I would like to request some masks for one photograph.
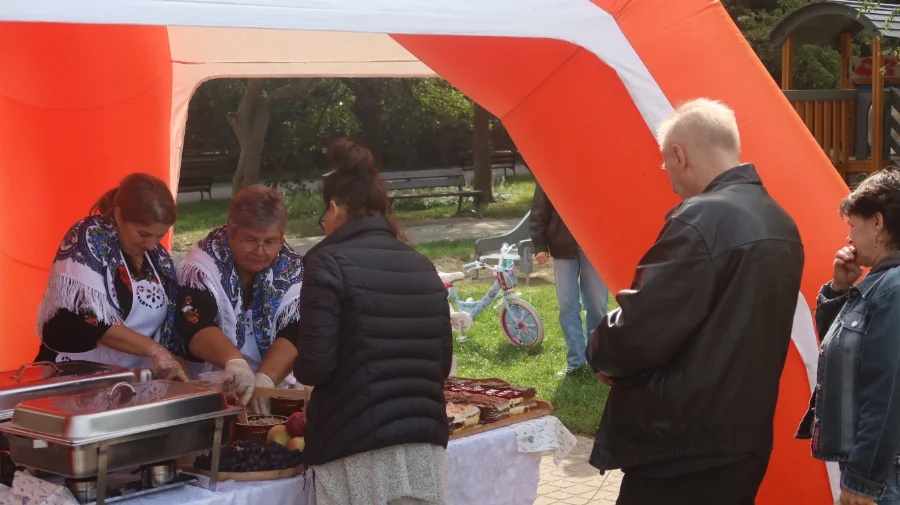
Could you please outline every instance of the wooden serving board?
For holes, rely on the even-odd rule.
[[[305,469],[301,466],[294,468],[274,471],[256,472],[219,472],[218,477],[219,482],[230,480],[238,482],[263,481],[276,480],[290,478],[305,473]],[[192,466],[183,465],[180,469],[187,473],[202,475],[208,478],[210,477],[210,472],[197,469]]]
[[[553,407],[549,402],[542,400],[537,400],[537,407],[521,415],[511,416],[493,423],[481,424],[471,427],[462,429],[455,432],[450,435],[450,440],[453,440],[503,427],[549,415],[553,413]]]
[[[308,402],[308,391],[304,390],[270,388],[260,387],[256,387],[254,390],[255,394],[266,397],[278,397],[293,400],[304,400]]]

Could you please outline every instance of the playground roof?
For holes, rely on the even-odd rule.
[[[793,35],[795,44],[810,44],[840,47],[841,34],[848,32],[854,35],[865,29],[883,39],[900,39],[900,15],[894,20],[893,15],[900,9],[900,5],[883,2],[876,7],[865,8],[861,2],[846,0],[826,0],[802,6],[790,12],[775,26],[770,35],[770,43],[781,45],[789,35]]]

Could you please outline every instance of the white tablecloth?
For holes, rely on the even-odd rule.
[[[575,445],[575,438],[555,417],[547,416],[534,420],[520,423],[451,441],[447,447],[448,467],[447,479],[448,505],[529,505],[536,500],[540,474],[541,452],[553,450],[558,464]],[[297,505],[307,505],[306,480],[302,475],[291,479],[272,481],[239,483],[232,481],[219,482],[216,492],[192,486],[131,499],[120,503],[128,505],[247,505],[271,503]],[[52,501],[45,501],[44,496],[53,493],[55,486],[36,489],[32,486],[25,486],[28,476],[24,476],[9,490],[0,489],[0,505],[71,505],[58,492]],[[200,477],[202,486],[206,485],[207,479]]]

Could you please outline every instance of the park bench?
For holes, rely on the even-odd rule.
[[[189,193],[199,191],[201,195],[201,202],[204,202],[204,192],[208,195],[210,200],[212,200],[211,191],[214,180],[213,174],[211,173],[192,174],[180,176],[178,187],[178,193]]]
[[[226,155],[215,153],[185,152],[182,156],[178,189],[178,193],[201,192],[201,202],[204,201],[204,192],[212,199],[211,190],[218,174],[232,171],[225,167],[228,160]]]
[[[458,197],[458,203],[457,214],[461,211],[463,198],[472,198],[475,205],[475,210],[479,218],[483,217],[482,200],[482,190],[464,190],[465,182],[464,171],[460,168],[450,168],[396,172],[382,172],[380,175],[391,202],[402,199],[419,199],[437,197]],[[434,190],[425,192],[407,193],[399,193],[404,190]]]
[[[511,170],[514,177],[516,174],[516,165],[519,157],[517,152],[513,151],[493,151],[491,154],[491,169],[502,169],[504,177],[508,177],[507,171]],[[463,158],[462,163],[464,171],[470,171],[474,170],[474,161],[472,153],[467,153]]]

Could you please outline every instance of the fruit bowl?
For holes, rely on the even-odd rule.
[[[247,424],[236,422],[235,429],[235,438],[238,440],[250,441],[260,445],[266,444],[268,432],[273,426],[286,424],[289,418],[282,416],[264,416],[256,415],[254,416],[249,416]]]
[[[232,480],[239,482],[273,480],[293,477],[304,472],[302,451],[292,450],[280,444],[273,442],[266,443],[262,445],[247,441],[240,441],[223,448],[219,468],[219,481]],[[207,453],[200,453],[193,461],[191,465],[185,465],[181,467],[185,472],[209,476],[211,468],[211,455]]]
[[[288,417],[297,412],[301,412],[304,410],[305,402],[303,399],[276,397],[271,397],[271,405],[272,413],[276,415]]]

